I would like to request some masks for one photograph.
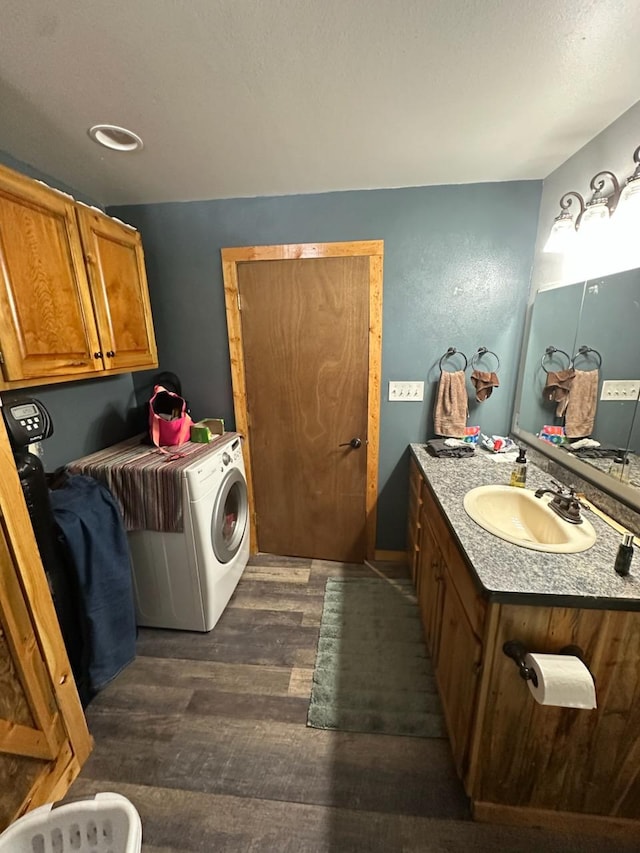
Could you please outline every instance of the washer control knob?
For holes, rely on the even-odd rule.
[[[231,457],[226,451],[222,456],[222,461],[225,466],[229,464],[231,461]]]

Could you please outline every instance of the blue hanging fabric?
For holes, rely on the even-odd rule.
[[[89,681],[92,693],[98,692],[135,658],[136,624],[132,579],[132,569],[127,539],[118,505],[108,489],[94,478],[80,475],[73,475],[68,477],[63,487],[50,492],[50,498],[55,520],[65,540],[80,588],[87,628]]]

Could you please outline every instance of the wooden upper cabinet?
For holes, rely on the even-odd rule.
[[[98,337],[79,237],[75,221],[74,201],[70,198],[0,166],[0,346],[3,376],[8,382],[60,376],[77,377],[103,368],[93,355],[98,349]]]
[[[141,238],[136,230],[85,206],[77,205],[77,215],[98,326],[101,352],[107,369],[131,369],[158,365]]]
[[[0,165],[0,390],[87,378],[157,366],[157,356],[140,235],[136,230],[74,200],[68,196]]]

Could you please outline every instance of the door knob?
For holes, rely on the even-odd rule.
[[[109,350],[108,352],[107,350],[106,356],[112,358],[115,356],[115,351],[111,350]]]
[[[97,359],[101,359],[103,356],[102,352],[100,351],[96,351],[98,352],[94,352],[94,358]]]
[[[349,446],[353,449],[357,449],[361,447],[362,443],[361,439],[357,437],[353,437],[349,442],[339,444],[339,447]]]

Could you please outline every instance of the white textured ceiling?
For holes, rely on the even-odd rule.
[[[304,193],[349,189],[543,178],[639,99],[640,73],[640,2],[634,0],[288,0],[0,0],[0,148],[106,204]],[[132,155],[102,150],[87,137],[87,128],[98,121],[128,126],[144,137],[145,149]]]

